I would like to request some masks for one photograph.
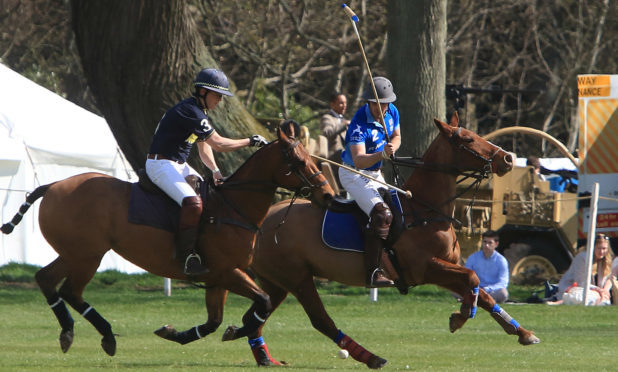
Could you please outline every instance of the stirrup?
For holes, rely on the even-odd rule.
[[[201,275],[205,274],[209,272],[208,268],[202,266],[202,262],[200,257],[199,255],[195,253],[190,253],[185,260],[184,269],[184,274],[187,275],[192,276]],[[195,272],[190,272],[189,269],[189,260],[196,258],[198,262],[201,269]]]
[[[368,289],[369,288],[394,287],[394,282],[386,277],[383,272],[380,268],[376,268],[372,273],[370,278],[370,282],[365,284]],[[376,274],[382,274],[383,279],[381,279],[378,281],[375,280]]]

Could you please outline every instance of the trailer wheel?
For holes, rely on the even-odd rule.
[[[552,263],[544,257],[537,255],[531,255],[522,258],[515,264],[511,271],[511,281],[516,284],[537,284],[551,278],[557,278],[557,273],[556,269]]]
[[[511,280],[516,284],[528,284],[533,285],[540,284],[546,280],[552,280],[557,279],[557,274],[566,271],[571,264],[563,254],[555,241],[546,236],[532,235],[517,238],[506,242],[507,246],[503,253],[508,262],[511,273]],[[521,261],[530,256],[536,256],[544,259],[545,264],[541,265],[539,259],[527,261],[532,263],[528,267],[535,261],[539,268],[546,267],[551,264],[552,269],[542,270],[546,273],[539,272],[534,275],[526,270],[515,273],[516,266],[522,267],[526,261]],[[526,275],[521,275],[527,273]]]

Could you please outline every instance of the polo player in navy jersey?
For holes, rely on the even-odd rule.
[[[185,180],[186,176],[193,175],[201,178],[198,172],[187,164],[187,159],[195,142],[201,161],[212,171],[215,184],[222,184],[223,177],[216,163],[213,151],[226,152],[249,146],[260,147],[268,143],[263,136],[256,135],[243,139],[229,139],[218,134],[210,121],[208,113],[216,108],[223,95],[232,96],[226,75],[217,69],[207,68],[198,73],[193,83],[195,89],[193,97],[184,99],[168,110],[161,119],[155,131],[146,161],[145,171],[152,181],[181,206],[179,228],[176,238],[177,256],[180,258],[185,275],[195,276],[207,273],[208,269],[204,264],[195,249],[198,235],[198,226],[202,210],[202,200]]]

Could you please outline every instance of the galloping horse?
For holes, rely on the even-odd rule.
[[[436,284],[460,295],[463,299],[460,310],[450,316],[450,331],[453,332],[462,327],[468,318],[474,316],[477,304],[490,313],[508,334],[518,335],[520,344],[526,345],[538,343],[539,339],[512,319],[486,292],[479,288],[479,279],[474,272],[459,265],[460,248],[452,226],[457,176],[462,174],[475,177],[478,182],[490,172],[503,175],[512,169],[512,156],[500,148],[484,140],[474,133],[458,126],[456,116],[449,124],[434,120],[440,132],[424,155],[418,167],[404,184],[403,189],[411,191],[412,199],[401,199],[404,231],[392,247],[399,267],[400,292],[406,293],[408,287],[424,284]],[[275,310],[290,292],[298,299],[311,321],[313,327],[334,341],[341,349],[347,349],[352,357],[372,368],[381,368],[387,361],[370,352],[339,330],[324,308],[313,281],[316,276],[353,286],[365,286],[363,253],[335,250],[326,246],[321,239],[322,222],[326,211],[311,206],[308,202],[299,202],[288,207],[289,203],[281,202],[271,208],[263,225],[263,233],[259,239],[251,268],[256,275],[261,286],[270,296]],[[253,305],[243,317],[244,327],[229,326],[224,334],[223,341],[247,336],[258,365],[275,365],[280,363],[271,357],[262,337],[262,326],[255,332],[246,326],[257,308]]]
[[[87,173],[39,187],[30,194],[12,221],[2,226],[2,233],[9,234],[33,202],[42,197],[39,219],[41,231],[49,243],[58,253],[59,257],[36,273],[34,277],[61,325],[60,344],[63,353],[69,350],[73,340],[73,320],[64,302],[68,303],[91,323],[103,337],[101,344],[106,353],[113,356],[116,349],[116,341],[110,325],[99,313],[82,298],[84,288],[94,275],[104,254],[111,249],[133,263],[154,274],[170,278],[203,282],[207,287],[205,298],[208,315],[207,322],[183,332],[177,332],[167,325],[155,333],[183,344],[205,336],[217,329],[222,320],[224,305],[229,291],[253,300],[259,315],[266,316],[272,308],[269,298],[244,271],[251,263],[256,234],[260,229],[278,186],[313,197],[318,204],[326,202],[332,197],[333,190],[301,144],[278,130],[279,139],[257,151],[207,199],[202,217],[198,247],[199,255],[206,258],[210,271],[202,276],[187,278],[174,257],[174,234],[168,231],[128,222],[128,214],[131,184],[103,174]]]

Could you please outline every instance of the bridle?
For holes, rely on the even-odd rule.
[[[293,173],[296,176],[301,180],[301,185],[295,188],[283,187],[294,192],[292,203],[300,196],[304,198],[309,198],[315,190],[329,183],[326,179],[318,183],[313,183],[311,180],[323,173],[318,171],[306,177],[301,168],[305,167],[306,163],[302,160],[298,160],[293,154],[294,150],[301,142],[297,140],[288,147],[284,147],[282,150],[283,159],[289,170],[285,175],[287,176]],[[266,181],[259,181],[249,180],[240,182],[234,181],[227,181],[217,187],[221,190],[225,189],[232,190],[240,190],[258,192],[270,192],[273,186],[277,186],[276,184]],[[220,193],[219,198],[230,207],[248,223],[238,221],[230,219],[224,219],[223,222],[240,226],[254,232],[259,232],[260,228],[252,222],[241,209],[230,200],[224,194]],[[250,185],[256,185],[261,188],[246,187]]]
[[[326,179],[318,183],[313,183],[312,180],[322,174],[321,170],[316,172],[307,177],[301,170],[300,168],[305,166],[305,163],[301,161],[295,161],[293,154],[294,150],[301,142],[297,140],[291,144],[289,148],[283,150],[283,156],[288,166],[289,171],[286,175],[294,174],[302,181],[302,185],[296,188],[287,188],[295,193],[294,198],[298,196],[305,198],[309,198],[312,194],[314,190],[320,188],[329,183]]]
[[[462,127],[458,127],[456,131],[448,140],[451,145],[455,146],[459,149],[467,152],[476,158],[481,160],[483,164],[481,168],[462,168],[455,165],[428,163],[418,159],[412,159],[396,158],[392,160],[394,164],[404,166],[438,172],[464,176],[455,182],[459,184],[469,178],[474,178],[473,182],[465,188],[443,202],[440,205],[434,206],[421,200],[415,196],[413,198],[419,203],[428,209],[439,214],[440,218],[431,220],[447,221],[458,226],[463,225],[460,221],[450,216],[445,215],[438,208],[453,201],[465,194],[470,190],[474,189],[469,208],[473,205],[482,180],[488,178],[490,174],[496,171],[496,166],[495,158],[502,148],[488,141],[492,145],[497,148],[490,156],[486,157],[470,148],[466,146],[463,142],[468,142],[461,135]],[[410,228],[420,225],[426,225],[431,219],[422,219],[418,222],[414,222],[405,228]]]
[[[467,147],[463,143],[459,143],[459,149],[463,150],[471,154],[475,157],[482,160],[485,163],[482,170],[476,170],[482,178],[487,178],[489,174],[496,171],[496,166],[494,160],[495,156],[502,150],[502,148],[488,141],[492,145],[496,147],[496,150],[489,157],[485,157],[477,152]],[[448,139],[453,145],[457,139],[463,140],[461,136],[462,127],[458,127],[456,132]]]

